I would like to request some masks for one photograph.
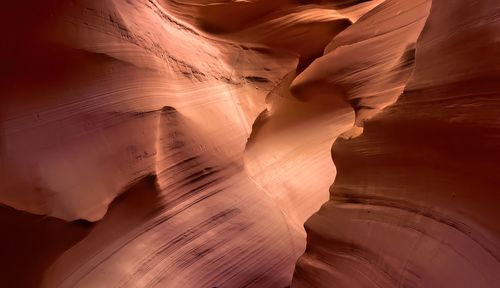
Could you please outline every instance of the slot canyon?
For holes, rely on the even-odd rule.
[[[0,287],[59,287],[276,288],[413,287],[500,288],[500,45],[500,0],[41,0],[37,1],[7,1],[3,4],[0,94]]]

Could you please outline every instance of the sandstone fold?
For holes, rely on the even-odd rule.
[[[155,1],[140,1],[136,3],[126,3],[111,1],[78,3],[65,3],[61,1],[48,1],[39,15],[31,20],[41,38],[31,38],[31,33],[16,35],[26,45],[12,48],[13,63],[17,63],[12,80],[5,85],[5,94],[9,96],[2,100],[2,175],[0,201],[15,208],[38,214],[44,214],[68,220],[84,219],[94,221],[103,217],[110,202],[130,184],[149,174],[157,174],[159,111],[165,106],[172,106],[187,115],[200,112],[223,113],[230,120],[220,125],[197,119],[198,123],[210,130],[225,128],[230,133],[227,153],[233,155],[242,152],[253,121],[264,105],[264,97],[275,82],[293,67],[294,57],[210,39],[176,22]],[[22,14],[22,7],[13,7],[13,13]],[[252,79],[268,79],[258,83]]]
[[[500,6],[493,1],[484,1],[480,6],[464,0],[453,2],[434,0],[423,31],[415,46],[415,69],[405,90],[396,103],[365,123],[363,135],[350,140],[338,140],[332,148],[333,159],[338,171],[337,177],[330,190],[330,200],[306,222],[308,242],[306,253],[298,260],[292,287],[497,287],[499,280],[500,262],[498,212],[496,204],[500,198],[498,191],[499,131],[499,46],[494,44],[500,27],[496,15]],[[385,25],[375,26],[382,31]]]
[[[324,56],[317,59],[292,82],[291,89],[293,94],[300,99],[307,101],[314,101],[326,103],[332,98],[340,98],[352,105],[356,113],[356,126],[362,127],[365,120],[375,115],[383,108],[395,102],[403,90],[414,67],[415,43],[425,23],[431,4],[430,0],[422,1],[385,1],[365,14],[354,24],[333,38],[331,42],[326,46]]]
[[[0,48],[0,168],[0,287],[260,287],[496,287],[500,281],[500,263],[498,194],[500,65],[499,26],[500,5],[497,0],[466,1],[424,0],[136,0],[41,0],[30,3],[6,1],[0,23],[3,42]]]

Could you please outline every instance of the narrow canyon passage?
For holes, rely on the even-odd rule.
[[[0,119],[0,262],[0,287],[381,287],[495,287],[500,282],[498,194],[500,69],[499,1],[391,0],[353,1],[250,0],[246,1],[174,0],[45,0],[30,4],[7,3],[0,27],[7,40],[1,49],[2,65]]]

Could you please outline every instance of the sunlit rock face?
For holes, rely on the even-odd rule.
[[[460,1],[453,2],[433,0],[428,20],[416,45],[416,67],[403,95],[391,106],[364,125],[364,132],[360,137],[350,140],[338,140],[332,148],[333,159],[338,171],[337,178],[331,188],[331,199],[313,216],[306,222],[308,244],[306,253],[299,259],[292,287],[497,287],[500,280],[500,228],[497,204],[500,199],[499,188],[499,135],[500,47],[498,43],[499,23],[497,13],[500,6],[496,1],[483,1],[475,3]]]
[[[305,1],[300,0],[204,1],[141,0],[137,1],[100,0],[86,1],[44,0],[29,4],[7,3],[0,25],[6,40],[1,50],[2,68],[0,111],[0,204],[0,221],[4,237],[0,241],[1,287],[294,287],[494,287],[498,280],[498,215],[494,206],[498,197],[498,114],[496,98],[499,88],[498,4],[491,1],[447,3],[443,0]]]
[[[313,135],[310,142],[300,141],[300,154],[288,150],[277,158],[283,164],[288,154],[296,157],[288,170],[298,175],[300,166],[326,168],[314,186],[303,180],[282,188],[287,172],[275,179],[265,177],[262,164],[270,155],[245,154],[255,121],[273,103],[265,101],[268,94],[288,85],[300,59],[298,52],[284,48],[249,32],[215,37],[198,24],[185,21],[165,4],[154,1],[42,1],[27,11],[22,4],[10,4],[3,28],[15,26],[19,19],[27,18],[15,32],[6,28],[8,40],[3,55],[9,76],[3,79],[1,115],[2,123],[0,201],[16,209],[69,221],[82,219],[96,224],[68,223],[36,217],[4,208],[5,227],[17,227],[2,241],[2,278],[6,286],[51,287],[284,287],[290,284],[295,263],[305,247],[305,235],[302,226],[306,219],[327,200],[327,186],[333,181],[334,173],[328,150],[339,128],[353,120],[350,115],[334,114],[332,119],[325,118],[329,132],[321,135],[322,128],[304,129],[304,140]],[[254,28],[259,31],[277,29],[283,16],[290,22],[287,33],[299,28],[299,34],[306,35],[308,25],[318,26],[324,41],[309,51],[299,50],[308,57],[321,51],[327,41],[351,23],[347,16],[326,17],[329,10],[292,3],[287,9],[297,9],[299,18],[281,11],[276,21]],[[304,43],[304,37],[295,40],[291,42]],[[277,174],[280,168],[269,169]],[[311,111],[306,117],[316,117]]]
[[[139,2],[134,4],[96,1],[75,4],[54,1],[41,10],[42,16],[36,16],[33,25],[42,39],[30,39],[30,31],[16,37],[26,41],[21,47],[12,47],[15,59],[8,59],[15,69],[16,77],[6,87],[8,97],[3,100],[2,111],[4,137],[2,155],[6,178],[2,183],[2,202],[17,208],[40,214],[46,214],[67,220],[83,219],[94,221],[102,218],[109,203],[130,183],[149,174],[159,175],[169,164],[174,165],[181,160],[160,151],[163,146],[161,133],[167,133],[160,126],[173,126],[162,121],[160,115],[163,107],[170,106],[197,127],[198,131],[182,130],[186,137],[186,145],[180,145],[189,157],[196,157],[204,151],[223,149],[217,158],[224,162],[233,161],[243,150],[254,119],[264,106],[264,97],[278,79],[294,67],[295,61],[293,57],[209,39],[174,21],[154,2]],[[171,134],[169,139],[177,142],[177,135]],[[259,82],[253,79],[266,79]]]
[[[82,239],[54,259],[35,286],[52,287],[166,287],[258,286],[283,287],[290,283],[295,261],[304,248],[304,237],[291,230],[278,204],[244,173],[243,153],[254,120],[265,107],[265,96],[285,74],[294,69],[297,62],[296,55],[276,52],[265,47],[247,46],[210,38],[175,20],[156,1],[44,1],[28,20],[37,37],[32,37],[33,30],[27,28],[12,36],[7,62],[14,71],[4,89],[1,109],[2,125],[2,161],[1,202],[17,209],[64,219],[97,221]],[[125,194],[107,214],[109,204],[119,195],[150,175],[154,175],[154,183],[132,197]],[[12,4],[10,26],[23,17],[23,7]],[[11,287],[16,287],[24,279],[13,279]]]

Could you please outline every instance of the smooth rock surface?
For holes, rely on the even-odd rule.
[[[306,224],[308,243],[306,252],[298,262],[292,287],[497,287],[500,280],[500,233],[498,203],[499,199],[499,135],[500,47],[498,43],[499,22],[497,14],[500,7],[495,1],[457,1],[453,2],[434,0],[427,23],[416,45],[415,70],[402,96],[391,106],[374,118],[365,122],[363,135],[351,140],[338,140],[333,147],[333,159],[338,171],[337,178],[332,186],[330,199]]]
[[[32,3],[6,2],[0,22],[4,43],[0,49],[0,204],[0,229],[0,286],[11,287],[475,287],[496,287],[500,280],[498,191],[500,62],[498,1],[390,0],[357,1],[289,0],[128,0],[44,0]]]

